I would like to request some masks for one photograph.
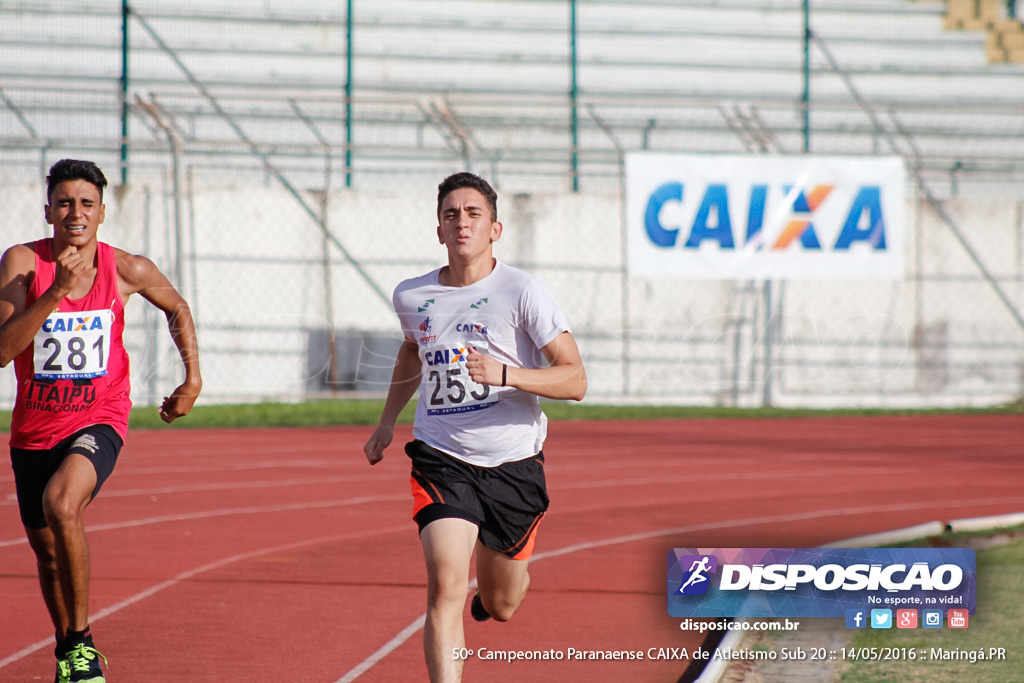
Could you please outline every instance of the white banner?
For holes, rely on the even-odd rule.
[[[631,277],[667,277],[691,279],[900,279],[903,274],[905,168],[901,157],[768,156],[764,155],[688,155],[636,152],[626,155],[627,228],[628,266]]]

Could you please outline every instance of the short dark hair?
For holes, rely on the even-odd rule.
[[[445,197],[454,190],[465,188],[471,188],[480,192],[486,199],[492,215],[492,221],[497,221],[497,193],[486,180],[470,172],[458,172],[445,178],[438,186],[437,213],[440,217],[441,206]]]
[[[90,161],[70,159],[62,159],[51,166],[47,180],[47,201],[50,201],[54,187],[59,183],[70,180],[84,180],[94,185],[98,190],[102,201],[104,188],[107,184],[107,180],[102,172],[96,164]]]

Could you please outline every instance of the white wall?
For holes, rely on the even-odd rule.
[[[900,282],[774,282],[772,308],[777,328],[772,364],[773,401],[779,405],[906,406],[992,404],[1024,394],[1024,331],[950,230],[928,206],[916,200],[907,209],[906,277]],[[498,211],[506,232],[495,249],[500,258],[540,274],[564,306],[587,362],[591,388],[587,401],[758,405],[763,397],[765,312],[763,283],[625,279],[622,273],[622,211],[618,195],[555,193],[500,195]],[[183,273],[178,275],[174,208],[159,177],[120,196],[107,193],[108,219],[100,238],[131,251],[146,253],[178,283],[199,320],[205,402],[298,400],[327,391],[322,382],[325,353],[314,339],[330,326],[321,231],[290,194],[270,184],[250,186],[202,184],[182,202]],[[398,330],[388,299],[398,281],[443,264],[444,252],[435,237],[434,187],[388,192],[344,191],[330,194],[326,226],[360,265],[362,276],[333,243],[329,247],[334,328],[341,336],[340,365],[355,374],[346,388],[372,393],[384,392]],[[1019,315],[1024,311],[1024,214],[1021,202],[961,200],[944,205]],[[133,361],[134,400],[155,405],[180,379],[180,368],[161,317],[138,298],[129,303],[127,342]],[[41,217],[42,187],[29,184],[0,189],[10,219],[1,236],[4,246],[47,234]],[[14,390],[13,367],[0,371],[0,405],[11,406]],[[319,210],[317,197],[303,196]]]

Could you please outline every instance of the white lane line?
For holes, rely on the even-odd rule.
[[[407,626],[388,642],[341,678],[337,683],[350,683],[375,665],[404,643],[424,626],[426,614],[423,614]]]
[[[133,605],[194,576],[237,562],[268,554],[320,544],[365,537],[374,537],[383,534],[408,531],[409,524],[340,535],[315,538],[238,554],[183,572],[170,579],[154,585],[126,599],[98,611],[90,616],[90,623],[94,623],[108,616]],[[0,661],[0,669],[30,654],[53,644],[52,636],[27,646]]]
[[[102,499],[176,494],[180,493],[273,488],[338,484],[358,482],[384,481],[383,478],[369,476],[365,477],[338,476],[230,482],[190,484],[186,485],[113,490],[103,490]],[[10,502],[0,502],[0,505],[17,505],[16,496],[12,493]]]
[[[369,496],[340,500],[320,501],[286,504],[271,506],[234,508],[152,517],[105,524],[89,525],[85,528],[87,533],[122,529],[163,523],[237,515],[257,514],[351,506],[369,503],[404,501],[408,500],[408,494],[396,495],[385,496]],[[0,540],[0,548],[28,543],[27,538]]]
[[[1011,503],[1024,504],[1024,497],[998,500],[982,499],[952,503],[948,500],[902,504],[898,505],[853,507],[829,511],[821,511],[708,523],[656,530],[576,544],[547,552],[537,553],[530,559],[531,564],[544,559],[562,556],[586,550],[677,534],[709,530],[762,525],[822,518],[886,512],[907,511],[932,507],[964,507],[974,505]],[[363,673],[397,649],[423,626],[425,619],[425,612],[379,649],[336,681],[336,683],[351,683]]]
[[[271,488],[358,482],[379,482],[388,479],[383,475],[347,475],[345,476],[315,477],[223,483],[205,483],[176,486],[114,490],[103,490],[103,499],[143,496],[168,495],[180,493]],[[609,481],[609,480],[567,482],[559,485],[559,489],[570,490],[633,486],[670,485],[685,482],[713,481],[718,482],[805,478],[836,478],[836,471],[809,472],[797,475],[787,472],[736,473],[731,474],[709,473],[704,475],[682,474],[675,476],[647,477]],[[840,476],[865,476],[880,475],[895,478],[902,474],[917,473],[917,468],[896,469],[880,467],[844,470]],[[977,468],[974,464],[957,467],[946,467],[943,472],[971,471],[975,472]],[[5,500],[0,500],[0,507],[17,505],[15,493],[9,493]]]

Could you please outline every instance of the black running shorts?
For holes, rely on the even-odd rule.
[[[537,529],[549,505],[544,472],[543,451],[532,457],[491,468],[474,466],[457,459],[418,440],[406,444],[406,453],[412,460],[411,484],[414,501],[413,517],[421,531],[430,522],[444,518],[461,518],[479,526],[479,540],[486,547],[517,560],[527,560],[532,553]]]
[[[121,437],[111,426],[100,424],[87,427],[76,432],[48,450],[35,450],[11,448],[11,459],[21,519],[25,527],[39,529],[47,526],[43,510],[42,500],[45,488],[67,455],[71,453],[80,453],[92,463],[97,475],[97,482],[92,493],[93,499],[112,472],[123,444]]]

